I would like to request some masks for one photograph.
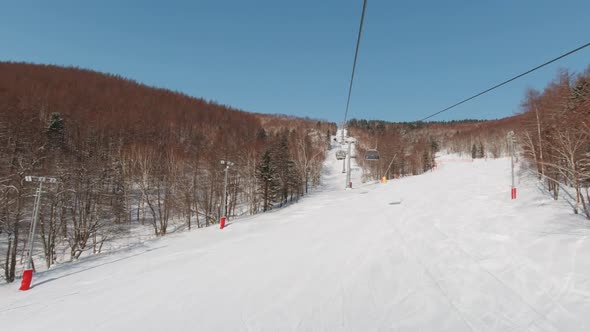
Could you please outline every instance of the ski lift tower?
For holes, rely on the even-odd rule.
[[[348,156],[347,163],[347,167],[346,178],[345,189],[348,188],[352,188],[351,173],[351,158],[352,160],[351,145],[354,143],[356,143],[356,139],[352,138],[353,137],[349,137],[345,140],[348,145],[347,152],[347,158]]]
[[[340,154],[340,159],[337,160],[343,160],[342,169],[342,173],[346,173],[346,151],[342,150],[342,145],[344,145],[346,141],[345,140],[345,134],[344,136],[345,128],[344,130],[345,123],[343,123],[341,129],[341,137],[340,142],[341,150],[337,152],[337,158],[339,157],[338,154],[339,152]]]
[[[32,256],[33,252],[35,236],[36,226],[38,222],[39,218],[39,213],[41,202],[42,191],[44,183],[49,183],[56,184],[58,179],[50,177],[26,176],[24,181],[31,182],[38,182],[39,186],[36,193],[33,211],[33,218],[29,236],[28,241],[28,248],[27,257],[25,263],[25,268],[22,277],[20,290],[29,290],[32,279],[33,273],[33,260]]]

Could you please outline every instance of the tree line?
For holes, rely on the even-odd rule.
[[[507,155],[506,135],[511,130],[515,130],[521,118],[520,114],[512,117],[495,120],[466,120],[398,123],[375,120],[352,119],[348,123],[348,127],[352,134],[359,139],[358,149],[360,156],[364,155],[368,150],[377,149],[381,156],[379,161],[366,161],[361,158],[357,160],[363,168],[367,179],[376,179],[384,176],[390,178],[421,174],[433,169],[436,165],[436,154],[440,151],[455,153],[476,159],[481,158],[497,158]]]
[[[522,156],[524,161],[524,168],[533,170],[543,182],[546,188],[556,200],[562,195],[570,196],[574,213],[582,213],[590,220],[590,68],[579,74],[573,74],[565,70],[560,71],[556,78],[541,91],[531,89],[526,92],[521,107],[521,111],[512,116],[495,120],[476,120],[397,123],[367,120],[351,120],[348,125],[353,135],[360,139],[359,152],[361,156],[367,149],[378,148],[382,158],[377,162],[369,162],[359,159],[360,163],[368,172],[368,177],[375,178],[382,176],[393,177],[419,174],[430,169],[435,162],[435,154],[439,149],[473,158],[497,158],[509,155],[508,133],[512,131],[516,136],[517,157]]]
[[[530,166],[544,183],[556,200],[560,194],[560,187],[567,186],[573,190],[573,209],[576,214],[582,212],[590,220],[590,196],[589,192],[590,182],[590,68],[582,73],[576,75],[564,70],[541,91],[531,89],[527,91],[522,106],[522,120],[517,132],[518,142],[522,148],[524,155]]]
[[[358,140],[357,149],[358,155],[357,162],[363,169],[365,179],[377,179],[382,177],[395,178],[404,176],[421,174],[432,169],[435,165],[435,154],[440,150],[440,142],[425,129],[426,123],[394,123],[382,121],[353,119],[348,122],[347,127],[350,134]],[[371,150],[377,150],[380,156],[379,160],[375,161],[364,160],[364,155]]]
[[[168,90],[152,88],[124,78],[75,68],[0,62],[0,191],[0,263],[5,281],[13,281],[24,259],[25,241],[29,230],[35,186],[25,181],[27,175],[54,176],[59,182],[44,189],[37,239],[46,268],[63,259],[76,259],[86,253],[99,253],[108,242],[132,235],[129,225],[149,227],[154,236],[162,236],[174,229],[200,228],[218,223],[222,200],[226,200],[228,216],[232,217],[258,213],[295,201],[319,184],[322,164],[329,145],[329,134],[335,131],[335,124],[316,120],[249,113]],[[223,167],[219,160],[228,160],[236,164],[229,169],[227,197],[223,197]]]

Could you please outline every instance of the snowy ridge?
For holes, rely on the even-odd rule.
[[[353,172],[353,190],[343,190],[342,161],[336,161],[333,148],[326,164],[324,189],[283,209],[235,221],[222,231],[214,227],[171,236],[128,251],[59,267],[37,276],[30,291],[20,293],[16,284],[0,286],[0,322],[16,331],[78,331],[81,326],[90,331],[152,331],[189,329],[196,331],[352,331],[590,331],[590,241],[590,231],[582,217],[572,215],[562,202],[554,202],[538,191],[534,179],[523,179],[519,185],[519,199],[510,201],[510,159],[451,162],[453,157],[444,157],[435,171],[382,184],[371,183],[359,187],[361,172]]]

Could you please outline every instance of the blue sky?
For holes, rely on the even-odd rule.
[[[121,75],[149,85],[167,88],[253,112],[278,113],[319,118],[337,122],[342,121],[363,0],[287,0],[101,1],[6,1],[0,0],[0,61],[20,61],[74,66]],[[381,119],[391,121],[415,121],[508,78],[590,41],[590,1],[545,0],[449,1],[413,1],[369,0],[350,108],[349,118]],[[543,88],[555,75],[560,67],[579,73],[590,65],[590,47],[554,64],[433,119],[496,118],[509,116],[519,109],[526,87]]]

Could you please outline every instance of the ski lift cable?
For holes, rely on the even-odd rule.
[[[585,44],[548,61],[511,78],[493,86],[487,89],[472,96],[450,106],[417,121],[424,121],[438,115],[442,113],[450,110],[466,102],[476,98],[491,91],[496,89],[517,79],[533,72],[539,69],[559,60],[590,46],[590,42]]]
[[[350,101],[353,84],[355,73],[356,66],[360,45],[361,38],[362,34],[362,30],[366,9],[367,4],[367,0],[364,0],[363,5],[357,40],[355,54],[353,64],[351,77],[349,85],[347,101],[345,111],[344,119],[342,129],[342,137],[344,134],[344,128],[346,124]]]

